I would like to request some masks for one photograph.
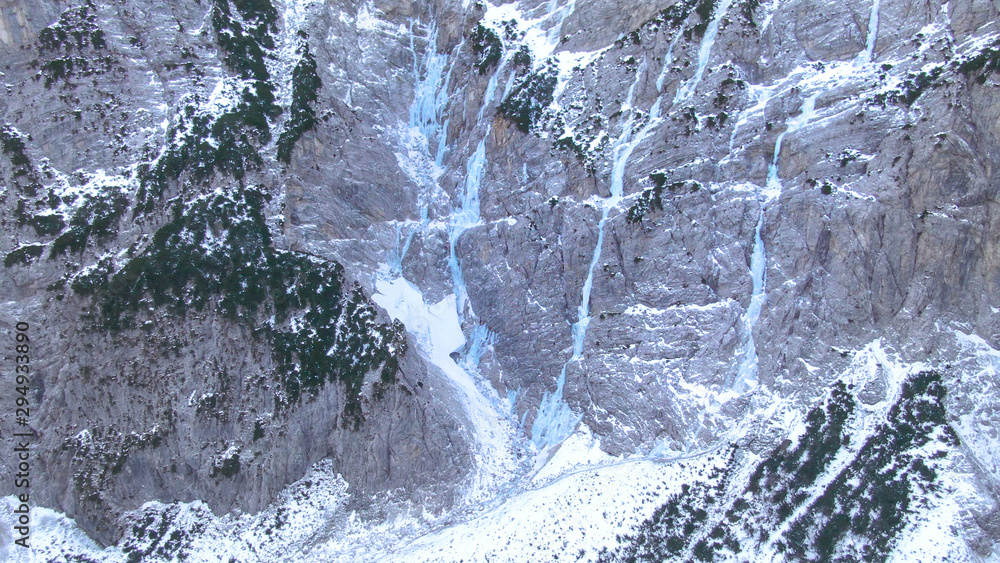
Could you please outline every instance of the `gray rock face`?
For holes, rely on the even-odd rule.
[[[916,46],[893,39],[935,22],[945,35],[922,38],[927,45],[953,45],[950,14],[894,5],[880,14],[880,29],[892,30],[875,42],[874,61],[891,61],[892,71],[841,69],[857,78],[823,79],[818,68],[864,55],[867,25],[844,34],[845,21],[866,21],[870,7],[839,5],[817,10],[800,3],[781,7],[764,30],[734,12],[723,18],[704,76],[689,101],[669,103],[674,87],[691,82],[700,43],[679,37],[660,95],[654,85],[671,30],[640,31],[639,43],[610,48],[582,76],[600,76],[602,98],[621,103],[630,77],[635,76],[633,106],[645,110],[659,97],[665,118],[631,155],[625,180],[626,202],[609,214],[589,304],[592,315],[581,361],[572,363],[567,373],[567,400],[600,434],[628,433],[609,442],[636,447],[673,427],[680,442],[692,440],[698,413],[652,416],[632,400],[648,375],[660,380],[641,393],[668,410],[680,380],[721,387],[732,381],[733,356],[740,343],[739,317],[751,294],[748,267],[759,204],[743,182],[764,186],[776,139],[799,113],[806,96],[815,94],[815,124],[785,137],[777,159],[782,195],[766,207],[762,237],[768,256],[765,312],[754,329],[763,383],[783,395],[823,388],[804,366],[840,366],[840,349],[853,349],[881,334],[926,359],[923,342],[936,337],[920,311],[934,306],[933,321],[994,317],[981,303],[990,290],[976,281],[979,259],[968,254],[986,234],[985,195],[993,174],[973,163],[989,160],[983,130],[990,128],[990,88],[961,73],[926,90],[915,105],[878,103],[875,93],[904,75]],[[613,147],[594,153],[597,172],[588,176],[569,153],[541,153],[549,143],[535,136],[506,138],[496,123],[488,145],[497,147],[484,183],[484,226],[469,232],[466,270],[474,307],[498,336],[497,353],[508,365],[506,386],[540,394],[536,381],[552,380],[569,355],[570,329],[593,251],[598,212],[584,200],[609,193]],[[667,183],[690,182],[663,194],[661,206],[635,225],[626,221],[626,206],[653,183],[650,173],[664,171]],[[494,186],[519,185],[518,170],[506,162],[511,152],[528,165],[529,187],[510,194]],[[619,135],[627,115],[605,111],[610,139]],[[590,33],[567,19],[561,33],[575,38]],[[574,101],[596,110],[594,99],[565,97],[563,107]],[[747,82],[771,88],[751,100]],[[612,412],[628,432],[601,423]],[[932,49],[927,60],[959,59]],[[562,155],[559,167],[534,162],[543,161]],[[644,71],[628,65],[628,61],[647,61]],[[505,216],[518,219],[515,225],[496,222]],[[574,74],[564,92],[576,92]],[[930,208],[953,210],[935,216]],[[928,219],[936,224],[926,239]],[[527,329],[533,322],[550,328]]]
[[[474,2],[274,2],[273,24],[255,39],[261,63],[218,27],[225,8],[248,30],[263,17],[220,0],[161,5],[136,0],[111,6],[0,4],[0,47],[8,97],[0,101],[7,141],[3,156],[5,253],[3,323],[32,322],[38,463],[37,503],[63,510],[103,543],[118,540],[120,515],[149,501],[204,501],[216,512],[262,509],[318,459],[329,458],[359,497],[388,493],[436,511],[463,503],[467,485],[491,463],[481,425],[455,377],[411,324],[405,345],[340,378],[328,378],[285,408],[289,374],[273,336],[307,317],[307,305],[281,321],[280,265],[249,281],[268,287],[260,314],[227,315],[222,289],[200,310],[179,311],[152,289],[135,299],[135,325],[114,331],[94,324],[103,293],[74,290],[76,281],[110,259],[109,287],[119,287],[199,200],[256,185],[272,197],[259,214],[270,255],[342,265],[345,289],[358,283],[357,324],[336,324],[340,342],[369,338],[401,315],[369,301],[387,280],[405,277],[429,307],[455,295],[466,344],[452,351],[496,411],[509,399],[513,413],[491,413],[518,428],[498,448],[515,452],[556,446],[581,421],[613,456],[662,448],[685,452],[732,440],[765,451],[784,438],[767,429],[746,430],[772,400],[805,411],[821,399],[858,352],[873,342],[942,373],[949,419],[964,444],[986,504],[994,505],[1000,481],[995,355],[1000,342],[995,156],[1000,155],[999,12],[993,2],[861,2],[789,1],[523,2],[500,8]],[[199,178],[197,156],[173,157],[195,115],[209,115],[212,154],[214,168]],[[69,197],[87,187],[125,193],[124,211],[71,222],[82,204]],[[232,153],[216,153],[228,133],[218,124],[242,99],[257,100],[264,114],[241,108]],[[980,554],[989,554],[996,539],[995,510],[966,534]],[[885,374],[856,389],[859,402],[872,406],[892,397]],[[139,211],[150,169],[167,177],[148,211]],[[296,94],[305,90],[302,44],[315,60],[315,100]],[[284,160],[277,146],[298,115],[307,124]],[[93,224],[81,246],[56,254],[61,235]],[[239,221],[229,216],[199,228],[219,237]],[[48,230],[37,218],[63,214],[66,225]],[[246,90],[259,82],[273,87],[273,116],[262,90]],[[59,45],[50,44],[61,26],[71,32]],[[476,38],[477,24],[494,33]],[[293,361],[303,364],[302,340]]]
[[[329,457],[360,498],[390,491],[400,499],[415,499],[433,511],[451,504],[469,473],[470,439],[461,405],[448,395],[431,391],[448,385],[414,352],[401,355],[391,386],[381,388],[377,372],[366,375],[359,391],[332,382],[284,409],[279,400],[287,373],[259,329],[216,311],[217,295],[203,311],[151,307],[137,314],[136,328],[109,331],[101,322],[100,298],[75,289],[81,268],[110,257],[120,278],[132,258],[146,253],[170,217],[168,204],[132,221],[116,218],[117,227],[88,243],[82,251],[51,257],[49,251],[26,264],[10,263],[1,281],[10,299],[4,307],[5,327],[21,319],[32,324],[37,462],[32,499],[64,511],[101,542],[115,541],[121,533],[116,517],[153,499],[168,502],[202,499],[220,514],[235,508],[257,512],[316,461]],[[17,155],[5,150],[5,255],[27,242],[54,242],[18,216],[19,200],[32,205],[28,181],[37,180],[39,196],[50,188],[59,194],[88,182],[86,174],[135,174],[124,169],[163,143],[166,126],[160,127],[193,92],[207,95],[228,71],[217,59],[211,12],[194,4],[165,9],[134,3],[116,8],[89,5],[46,17],[17,4],[10,9],[28,22],[12,31],[14,38],[34,38],[52,21],[68,22],[70,43],[75,31],[103,30],[106,45],[45,47],[22,40],[9,46],[4,78],[11,92],[2,109],[12,138],[21,138],[27,162],[22,172]],[[264,185],[287,203],[268,209],[278,219],[284,206],[289,224],[316,212],[360,220],[317,221],[315,231],[275,232],[278,248],[309,248],[309,238],[359,237],[385,209],[406,213],[385,203],[405,196],[364,188],[355,177],[382,171],[376,159],[358,157],[366,147],[344,141],[367,130],[374,140],[373,123],[359,120],[360,107],[350,108],[336,98],[336,81],[324,75],[331,86],[324,94],[321,135],[304,138],[288,168],[251,171],[238,182]],[[235,180],[217,174],[205,188],[184,179],[164,195],[184,200],[192,190],[227,189]],[[347,245],[351,253],[326,251],[345,263],[375,261],[380,246]],[[47,60],[74,59],[75,68],[49,82]],[[328,17],[318,14],[308,30],[321,38],[330,32]],[[334,54],[319,48],[325,70]],[[93,66],[102,56],[111,61],[107,69]],[[391,152],[379,144],[379,151],[395,166]],[[348,409],[360,400],[360,418]],[[340,159],[327,152],[344,146]],[[345,162],[364,163],[358,173]],[[355,91],[355,102],[371,98]],[[382,312],[375,322],[391,323]]]

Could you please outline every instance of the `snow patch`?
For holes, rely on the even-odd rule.
[[[381,279],[376,282],[376,292],[371,299],[386,310],[392,318],[401,321],[415,341],[420,355],[440,369],[452,383],[466,411],[478,449],[477,456],[478,467],[466,497],[467,502],[480,501],[491,496],[499,486],[513,476],[515,467],[513,440],[514,429],[507,418],[501,415],[500,398],[492,388],[484,384],[478,386],[469,373],[456,363],[451,354],[464,346],[466,341],[458,316],[455,295],[449,295],[434,305],[425,304],[421,290],[404,278],[400,277],[392,280]]]

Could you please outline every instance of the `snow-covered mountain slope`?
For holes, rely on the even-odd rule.
[[[1000,146],[1000,12],[991,1],[664,0],[660,2],[275,0],[158,3],[130,0],[40,7],[17,1],[0,10],[1,73],[9,96],[0,100],[4,303],[0,322],[32,324],[33,551],[12,545],[14,496],[0,515],[0,548],[11,560],[619,561],[984,560],[998,557],[1000,313],[995,224]]]
[[[974,511],[988,506],[977,484],[969,453],[947,422],[940,376],[921,365],[903,365],[876,343],[862,351],[825,400],[802,417],[794,411],[777,407],[789,439],[761,454],[738,443],[676,456],[659,453],[621,458],[608,456],[586,426],[581,426],[546,465],[494,499],[471,510],[438,520],[417,513],[410,507],[363,520],[349,504],[348,486],[325,460],[282,493],[273,506],[255,515],[215,517],[201,501],[171,505],[152,502],[127,518],[128,530],[117,546],[102,550],[59,513],[36,508],[39,544],[34,560],[80,557],[106,561],[146,560],[241,561],[357,561],[568,560],[572,561],[759,560],[926,560],[977,561],[963,533],[975,529]],[[866,395],[856,398],[856,385],[883,377],[888,392],[876,402]],[[11,560],[29,560],[11,548]]]

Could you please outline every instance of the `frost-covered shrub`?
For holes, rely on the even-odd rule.
[[[224,54],[223,61],[227,67],[237,72],[242,78],[266,81],[270,78],[265,62],[266,50],[275,48],[272,35],[278,32],[276,23],[278,18],[277,12],[269,0],[264,0],[213,0],[212,24],[216,34],[216,40]],[[231,5],[237,9],[232,10]]]
[[[522,45],[514,54],[511,60],[514,65],[530,69],[533,63],[533,59],[530,50],[526,45]]]
[[[78,274],[72,281],[71,288],[74,292],[80,295],[91,295],[107,285],[109,276],[114,273],[113,263],[110,259],[104,258],[88,269]]]
[[[104,33],[97,25],[96,9],[92,1],[88,0],[84,5],[64,11],[57,22],[41,30],[38,34],[39,47],[41,51],[62,51],[67,52],[91,47],[95,49],[103,49],[107,47]]]
[[[600,562],[696,560],[754,560],[754,545],[769,543],[787,560],[824,562],[855,561],[886,562],[895,540],[921,496],[936,492],[937,466],[960,441],[948,423],[944,403],[945,390],[938,373],[925,370],[904,383],[901,395],[883,422],[859,448],[849,450],[851,433],[849,425],[857,410],[857,403],[848,386],[836,382],[826,402],[807,413],[805,432],[793,443],[787,439],[759,462],[743,491],[726,491],[725,479],[710,487],[711,479],[683,486],[681,493],[671,496],[630,536],[619,538],[619,548],[601,552]],[[846,464],[833,464],[847,453]],[[728,506],[717,499],[729,497]],[[828,483],[818,491],[816,483]]]
[[[960,62],[957,67],[960,72],[968,77],[977,73],[976,80],[980,83],[985,83],[989,75],[1000,70],[1000,38],[991,44],[985,47],[978,53]]]
[[[358,287],[347,287],[341,265],[274,248],[264,217],[267,194],[256,188],[241,188],[231,193],[203,199],[174,209],[174,219],[156,232],[150,245],[109,280],[107,286],[94,297],[100,315],[94,320],[106,330],[117,331],[134,326],[137,313],[161,306],[182,317],[190,308],[199,311],[211,306],[224,317],[248,326],[268,341],[283,389],[275,396],[276,408],[284,408],[316,393],[328,383],[341,382],[347,389],[346,415],[357,424],[361,419],[361,390],[365,374],[378,371],[380,387],[394,382],[399,359],[405,352],[405,333],[400,323],[378,323],[377,310]]]
[[[498,63],[503,53],[503,44],[498,34],[492,29],[478,23],[471,35],[472,45],[473,51],[476,56],[476,61],[473,65],[479,70],[480,74],[484,74]]]
[[[61,14],[57,22],[41,30],[38,35],[38,48],[40,59],[31,62],[31,66],[40,69],[36,79],[44,78],[44,87],[49,88],[59,80],[65,80],[75,76],[87,76],[103,74],[113,70],[116,60],[111,54],[97,54],[107,49],[106,35],[97,25],[96,6],[88,0],[84,5],[68,9]]]
[[[200,108],[201,99],[191,98],[168,133],[168,148],[158,159],[140,168],[140,185],[136,213],[150,212],[170,182],[178,180],[186,170],[196,182],[207,181],[217,172],[240,179],[264,163],[258,149],[272,141],[271,122],[282,113],[282,108],[276,104],[274,87],[266,62],[274,45],[272,34],[277,33],[277,12],[268,0],[257,0],[234,3],[230,0],[213,0],[212,22],[225,65],[243,80],[238,86],[238,101],[219,115]],[[293,98],[293,112],[284,141],[279,143],[279,157],[289,153],[298,135],[312,125],[310,104],[314,99],[309,98],[315,76],[315,63],[306,47],[296,81],[293,70],[293,95],[298,92],[298,102]]]
[[[27,154],[25,141],[27,137],[8,124],[4,124],[0,129],[0,150],[9,160],[11,164],[10,172],[14,183],[21,193],[28,197],[34,197],[42,187],[39,179],[35,171],[30,158]]]
[[[866,561],[886,561],[891,551],[893,542],[906,523],[916,493],[921,490],[934,490],[937,475],[931,466],[950,449],[960,446],[957,435],[948,423],[944,404],[945,388],[937,371],[924,371],[914,376],[904,384],[900,398],[890,409],[887,419],[864,444],[851,464],[837,476],[811,506],[807,515],[800,516],[789,529],[789,538],[796,541],[789,542],[789,552],[802,558],[809,549],[819,554],[818,561],[833,561],[842,556],[856,557]],[[867,538],[863,545],[855,547],[852,537]]]
[[[642,523],[634,534],[619,537],[619,547],[614,550],[603,549],[598,558],[598,563],[611,563],[645,561],[656,562],[663,561],[684,560],[683,555],[691,546],[696,545],[699,559],[711,561],[700,557],[711,557],[707,543],[695,542],[698,532],[706,528],[710,514],[727,487],[733,458],[732,454],[726,467],[712,470],[706,480],[698,480],[691,484],[682,484],[680,492],[669,496],[663,504],[647,519]]]
[[[80,253],[85,249],[90,238],[106,239],[117,234],[119,221],[129,206],[129,200],[122,188],[115,186],[104,186],[98,192],[85,195],[83,203],[77,207],[69,222],[69,229],[54,240],[49,257],[61,256],[67,252]]]
[[[65,222],[61,214],[41,214],[32,216],[26,223],[33,227],[36,233],[40,236],[54,235],[60,233],[65,227]]]
[[[544,111],[553,101],[555,88],[558,82],[558,72],[554,65],[550,64],[537,72],[528,74],[520,80],[508,96],[500,103],[499,110],[502,115],[517,125],[521,131],[527,133],[541,117]]]
[[[29,263],[40,256],[44,250],[44,246],[37,244],[30,244],[19,247],[7,254],[4,260],[4,266],[9,268],[17,264],[25,264]]]
[[[296,52],[301,57],[293,69],[292,78],[292,99],[288,121],[277,142],[277,158],[286,164],[290,162],[292,148],[299,138],[316,124],[316,115],[313,106],[322,83],[317,73],[317,67],[315,59],[310,52],[306,34],[300,31],[300,44]]]

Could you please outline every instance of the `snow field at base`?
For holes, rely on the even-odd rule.
[[[182,558],[189,563],[205,563],[234,560],[244,562],[301,561],[314,543],[351,535],[352,524],[361,522],[345,509],[348,485],[332,468],[330,460],[324,460],[311,467],[303,478],[285,488],[273,504],[258,514],[230,514],[217,518],[202,501],[167,505],[153,501],[145,504],[132,514],[133,523],[143,520],[144,514],[158,517],[148,528],[150,536],[126,538],[143,543],[135,554],[116,546],[102,548],[77,527],[75,521],[58,512],[43,508],[32,508],[31,513],[31,549],[27,550],[6,543],[12,531],[8,517],[17,505],[13,496],[0,499],[0,560],[22,563],[36,563],[73,560],[68,556],[83,557],[106,563],[121,563],[151,547],[151,553],[142,559],[149,561],[175,561]],[[155,548],[168,543],[166,538],[177,538],[182,551],[158,554]],[[156,540],[151,540],[153,529],[160,533]],[[167,523],[161,527],[161,519],[168,513]],[[364,532],[370,533],[369,525]]]
[[[956,532],[961,525],[975,525],[967,509],[969,505],[981,503],[981,494],[973,484],[974,476],[970,474],[957,474],[949,471],[939,473],[940,484],[949,495],[938,498],[931,496],[927,498],[930,505],[914,517],[913,522],[902,531],[887,563],[935,563],[939,562],[962,563],[977,561],[1000,561],[1000,555],[985,558],[973,557],[968,545]]]
[[[715,448],[683,455],[652,452],[648,456],[612,457],[600,451],[600,440],[581,424],[535,475],[459,514],[432,516],[387,503],[378,521],[366,520],[346,509],[348,487],[327,459],[315,465],[304,477],[284,490],[274,504],[258,514],[215,517],[200,500],[171,506],[148,502],[134,519],[145,513],[172,513],[164,536],[178,530],[187,534],[186,561],[262,561],[385,562],[592,561],[601,548],[616,546],[618,534],[629,534],[672,494],[726,463],[725,439]],[[929,504],[915,513],[900,537],[893,561],[972,561],[967,545],[958,536],[957,527],[973,524],[967,507],[982,500],[970,467],[960,453],[950,455],[938,469],[944,495],[920,495]],[[859,404],[847,427],[852,443],[841,450],[814,485],[804,490],[811,497],[788,522],[793,521],[854,458],[863,443],[877,431],[909,376],[929,367],[921,363],[905,364],[878,339],[854,353],[853,361],[838,377],[857,391],[878,378],[884,381],[887,395],[875,405]],[[421,349],[440,360],[440,352],[462,340],[452,296],[428,307],[408,281],[381,282],[381,288],[397,298],[392,310],[407,320]],[[33,537],[36,548],[32,553],[8,552],[10,561],[48,561],[72,554],[85,555],[97,561],[124,562],[127,554],[116,548],[101,549],[63,515],[47,509],[33,509]],[[805,431],[803,412],[791,399],[775,400],[762,389],[753,394],[753,414],[738,424],[731,438],[764,434],[797,440]],[[725,495],[740,494],[760,458],[744,449]],[[13,496],[0,501],[0,538],[10,538]],[[783,561],[775,546],[768,542],[754,550],[756,560]],[[757,545],[753,538],[738,537],[742,546]],[[445,331],[430,330],[429,326],[450,327]]]
[[[30,548],[26,550],[12,542],[21,536],[13,530],[13,524],[10,518],[21,503],[13,496],[0,498],[0,560],[16,563],[33,563],[54,560],[66,553],[82,554],[100,561],[112,561],[106,558],[105,551],[76,526],[75,521],[66,517],[61,513],[43,507],[34,507],[30,509]]]
[[[550,462],[532,479],[533,488],[518,493],[503,504],[471,520],[421,538],[380,561],[446,562],[455,561],[592,561],[599,548],[615,546],[617,534],[628,534],[682,484],[698,480],[698,470],[722,465],[723,455],[695,454],[685,463],[659,464],[638,458],[613,458],[599,451],[599,443],[584,424],[560,446]],[[851,365],[842,373],[841,379],[857,388],[876,378],[885,378],[889,392],[881,402],[860,408],[850,422],[851,445],[840,452],[814,486],[806,490],[813,500],[852,462],[859,449],[885,419],[890,407],[898,399],[905,379],[928,366],[903,363],[877,339],[857,352]],[[893,561],[971,561],[968,548],[957,536],[955,526],[964,519],[958,500],[976,497],[971,475],[958,471],[952,463],[941,479],[948,497],[924,497],[931,503],[917,514],[913,523],[904,529]],[[802,413],[787,401],[768,401],[757,410],[758,418],[741,425],[741,434],[750,434],[751,427],[762,422],[781,428],[783,435],[798,439],[806,430]],[[735,467],[730,494],[742,490],[760,459],[751,453]],[[780,551],[768,542],[751,555],[756,560],[784,561]],[[741,545],[753,545],[755,539],[741,536]],[[790,522],[811,504],[808,500]]]
[[[563,443],[546,466],[533,480],[531,487],[514,495],[502,504],[467,521],[415,540],[378,560],[385,563],[393,562],[422,563],[484,562],[593,561],[601,548],[617,545],[616,535],[632,533],[670,494],[677,493],[690,476],[724,464],[724,456],[708,456],[682,463],[664,464],[638,458],[624,459],[613,458],[600,451],[598,442],[583,424]]]

